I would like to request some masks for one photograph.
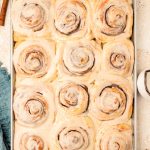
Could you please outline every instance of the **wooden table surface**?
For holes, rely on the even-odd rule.
[[[142,71],[144,69],[149,68],[150,70],[150,0],[137,0],[137,45],[138,51],[137,49],[138,63],[138,67],[137,69],[138,73]],[[143,99],[139,94],[138,97],[137,101],[138,107],[138,121],[137,119],[138,127],[138,150],[150,150],[150,100]],[[10,72],[10,65],[11,61],[10,54],[10,5],[8,8],[7,14],[6,23],[5,27],[0,27],[0,59],[8,69]]]

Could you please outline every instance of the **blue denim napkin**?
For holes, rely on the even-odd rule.
[[[10,76],[5,68],[1,67],[1,62],[0,65],[0,150],[10,150],[11,127],[10,123],[11,115],[10,109],[11,103],[11,85]]]

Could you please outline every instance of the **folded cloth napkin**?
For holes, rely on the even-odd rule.
[[[10,123],[11,115],[10,111],[11,97],[11,85],[10,76],[7,71],[4,67],[1,67],[2,64],[0,62],[0,150],[10,150],[11,127]]]

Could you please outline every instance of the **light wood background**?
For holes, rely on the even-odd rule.
[[[150,0],[137,0],[137,45],[138,51],[137,49],[138,63],[138,73],[144,69],[149,68],[150,70]],[[143,99],[139,94],[138,97],[137,101],[138,107],[138,121],[137,119],[138,127],[138,132],[137,130],[138,136],[138,150],[150,150],[150,98],[149,100]],[[4,66],[8,68],[8,71],[10,71],[10,62],[11,64],[10,57],[10,5],[8,8],[7,14],[6,23],[5,27],[0,27],[0,59],[4,64]]]
[[[137,0],[137,39],[138,57],[137,61],[138,63],[137,65],[138,73],[145,69],[150,69],[150,0]],[[146,99],[142,98],[139,94],[137,101],[138,105],[138,121],[137,119],[138,125],[138,150],[150,150],[150,99]]]

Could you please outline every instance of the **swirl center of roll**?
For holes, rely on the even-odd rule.
[[[118,27],[123,26],[126,24],[126,15],[124,11],[120,8],[115,6],[112,6],[107,10],[106,17],[108,25],[114,28]]]
[[[74,13],[70,12],[69,14],[64,14],[63,18],[58,19],[58,21],[55,21],[55,25],[57,29],[58,30],[62,33],[68,35],[76,31],[78,28],[80,24],[80,17]]]
[[[39,57],[38,53],[39,55],[39,53],[33,52],[29,54],[28,55],[26,59],[26,63],[28,68],[33,71],[37,71],[41,68],[42,64],[41,60],[37,57]],[[42,53],[40,53],[40,55],[41,57],[42,55]]]
[[[77,50],[72,51],[71,55],[71,59],[75,66],[82,68],[83,67],[88,63],[89,59],[89,57],[87,51],[82,48],[78,48]]]
[[[89,141],[87,133],[84,129],[80,128],[64,128],[60,133],[58,137],[59,143],[62,149],[63,150],[84,150],[88,147]]]
[[[18,64],[22,64],[21,68],[21,72],[22,71],[28,75],[32,75],[37,77],[41,77],[44,76],[47,72],[48,68],[50,64],[50,62],[48,62],[48,59],[44,49],[42,47],[34,45],[31,46],[24,49],[19,60],[21,62]]]
[[[111,6],[105,10],[104,14],[105,13],[104,17],[103,15],[104,22],[103,20],[104,25],[103,23],[104,26],[102,28],[102,33],[107,34],[105,35],[115,36],[120,34],[123,33],[124,29],[126,28],[127,20],[127,16],[125,11],[119,6],[111,5],[113,6]]]
[[[89,48],[81,46],[83,47],[71,48],[70,50],[68,54],[69,54],[69,58],[65,58],[64,61],[66,68],[72,73],[77,75],[81,75],[84,74],[88,72],[93,68],[95,61],[94,55],[92,51],[91,51],[87,49]],[[69,63],[66,62],[70,61],[69,62]],[[65,59],[70,59],[68,60]]]
[[[99,110],[106,115],[111,115],[109,116],[112,120],[115,116],[114,112],[115,114],[116,112],[118,117],[119,116],[123,113],[124,113],[126,105],[126,101],[127,101],[125,92],[124,92],[122,88],[121,88],[117,85],[113,85],[111,86],[105,87],[100,94],[99,97],[96,98],[96,103]]]
[[[124,68],[126,64],[126,58],[123,54],[119,53],[113,53],[110,58],[110,59],[112,66],[118,69],[124,69]]]
[[[29,114],[33,116],[37,116],[43,114],[43,107],[42,103],[37,100],[33,99],[29,101],[26,103],[26,109],[29,113]]]
[[[21,15],[20,17],[21,21],[26,28],[33,29],[35,31],[36,31],[40,30],[43,26],[45,22],[45,12],[43,8],[39,5],[37,4],[31,3],[29,4],[25,4],[22,10]]]
[[[21,145],[22,143],[21,148],[28,150],[43,150],[44,146],[44,142],[43,141],[40,137],[36,136],[32,135],[34,136],[31,136],[23,137],[21,143]]]
[[[26,102],[24,106],[24,113],[26,120],[24,120],[25,122],[30,123],[34,123],[39,121],[43,118],[44,119],[46,115],[48,110],[47,105],[45,101],[46,100],[41,100],[44,99],[40,96],[37,97],[36,95],[34,98],[30,98],[29,100],[26,100]]]
[[[66,95],[64,97],[66,101],[68,104],[69,105],[73,106],[77,105],[78,99],[78,94],[75,90],[74,92],[74,89],[68,89],[70,90],[66,91]]]
[[[77,106],[80,100],[81,102],[83,99],[84,98],[88,98],[84,95],[88,95],[87,94],[86,90],[81,86],[79,85],[69,85],[65,87],[60,91],[59,99],[61,104],[66,107],[70,107]]]

